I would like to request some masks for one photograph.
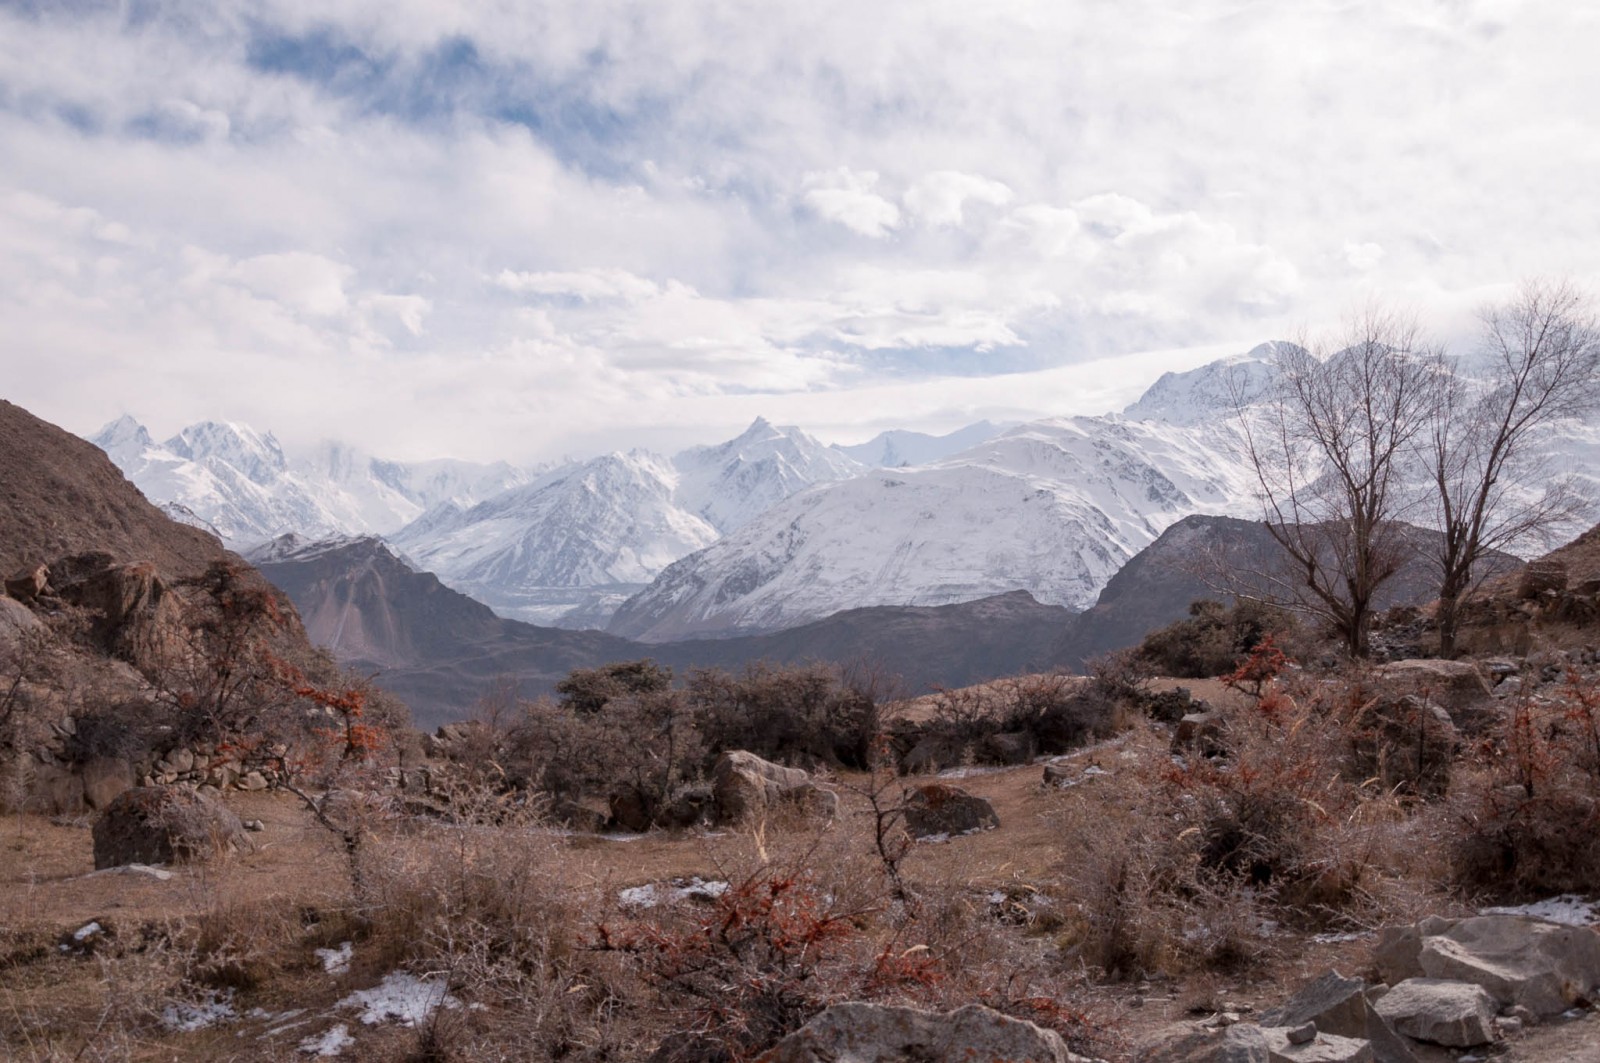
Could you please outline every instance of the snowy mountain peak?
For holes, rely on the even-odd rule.
[[[722,444],[689,448],[672,459],[680,475],[677,492],[679,504],[726,535],[780,501],[813,484],[844,480],[865,471],[859,462],[793,426],[775,426],[760,416],[740,435]]]
[[[90,441],[103,450],[121,467],[125,459],[135,458],[152,444],[152,439],[145,427],[130,415],[124,414],[103,427]]]
[[[1170,424],[1188,426],[1203,424],[1220,416],[1232,416],[1237,405],[1248,405],[1260,399],[1275,378],[1284,355],[1299,348],[1284,341],[1273,341],[1258,345],[1246,353],[1225,357],[1188,371],[1164,373],[1137,401],[1124,409],[1122,417],[1137,421],[1163,421]]]
[[[953,455],[1001,434],[1010,425],[1000,425],[984,420],[940,436],[908,430],[892,430],[883,432],[864,443],[849,445],[835,444],[834,448],[869,467],[892,468],[922,465]]]
[[[280,445],[271,432],[261,433],[248,426],[231,422],[204,421],[187,427],[162,446],[182,458],[206,464],[221,462],[242,473],[254,483],[268,484],[286,469],[287,461]]]

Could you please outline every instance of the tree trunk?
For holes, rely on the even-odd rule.
[[[1439,654],[1441,658],[1452,659],[1457,655],[1457,629],[1459,621],[1459,595],[1457,589],[1448,584],[1441,589],[1436,616],[1436,622],[1439,638]]]

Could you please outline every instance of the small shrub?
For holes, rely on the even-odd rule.
[[[1231,671],[1265,638],[1285,635],[1294,630],[1294,619],[1285,611],[1254,599],[1239,599],[1232,607],[1213,600],[1197,600],[1189,606],[1190,617],[1149,633],[1134,653],[1138,663],[1153,674],[1181,678],[1204,678],[1223,675]]]
[[[1549,699],[1526,694],[1519,698],[1497,732],[1477,747],[1474,770],[1462,797],[1462,828],[1453,853],[1456,877],[1465,886],[1514,898],[1590,889],[1600,878],[1600,850],[1592,843],[1600,823],[1600,679],[1569,670],[1565,684]]]

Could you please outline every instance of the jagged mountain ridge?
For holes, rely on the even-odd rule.
[[[997,424],[984,420],[939,436],[907,430],[888,430],[863,443],[846,445],[835,444],[834,448],[868,467],[881,468],[895,468],[925,464],[945,458],[986,441],[1014,425]]]
[[[1229,426],[1211,418],[1189,426],[1106,417],[1076,417],[1023,425],[957,455],[920,467],[877,473],[800,493],[714,545],[669,566],[651,586],[624,604],[608,628],[612,633],[653,641],[771,631],[812,621],[847,608],[881,605],[941,605],[1025,588],[1044,603],[1085,609],[1117,569],[1171,523],[1189,514],[1242,511],[1250,496],[1250,481],[1242,463],[1227,456],[1235,449]]]
[[[407,555],[451,585],[514,618],[569,627],[603,626],[616,606],[649,583],[667,564],[717,541],[791,495],[815,484],[857,476],[865,467],[794,427],[777,427],[758,417],[744,433],[720,445],[689,448],[670,459],[644,450],[610,454],[564,467],[471,507],[433,510],[389,538]]]
[[[594,631],[576,631],[532,625],[505,618],[411,566],[375,536],[312,542],[287,537],[254,549],[249,556],[296,605],[313,640],[352,668],[377,675],[378,684],[406,701],[419,723],[430,725],[468,716],[476,700],[497,680],[513,678],[524,697],[548,692],[571,670],[648,656],[682,674],[695,667],[740,668],[757,661],[788,665],[816,661],[863,665],[900,679],[906,693],[922,693],[936,686],[957,686],[1049,666],[1049,651],[1071,614],[1018,593],[938,608],[880,608],[848,611],[810,625],[766,636],[648,645]]]
[[[151,499],[189,523],[212,529],[231,545],[246,546],[289,532],[316,537],[339,534],[395,531],[432,507],[450,502],[469,503],[530,479],[531,473],[502,462],[485,465],[446,459],[411,464],[376,459],[344,444],[325,443],[304,457],[291,461],[272,434],[230,422],[199,422],[158,444],[133,417],[125,415],[107,425],[91,439]]]

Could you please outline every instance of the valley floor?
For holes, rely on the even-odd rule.
[[[358,929],[367,913],[352,910],[349,869],[333,835],[317,826],[300,803],[285,794],[229,795],[240,817],[262,821],[251,850],[209,865],[171,867],[160,877],[134,870],[94,871],[89,823],[12,815],[0,826],[0,1054],[19,1059],[241,1060],[306,1058],[307,1051],[336,1047],[346,1059],[399,1058],[416,1051],[428,1018],[409,1028],[393,1017],[366,1021],[351,994],[386,983],[406,945]],[[1193,1025],[1218,1011],[1260,1012],[1328,969],[1369,976],[1371,930],[1317,935],[1285,929],[1271,931],[1260,954],[1225,977],[1206,972],[1172,980],[1105,983],[1073,957],[1070,881],[1086,833],[1136,799],[1130,765],[1166,754],[1167,732],[1143,723],[1119,738],[1055,760],[1071,768],[1075,785],[1045,788],[1039,763],[1007,769],[957,769],[945,779],[992,801],[1002,825],[995,831],[914,845],[901,870],[929,905],[995,914],[1021,967],[1049,968],[1051,988],[1111,1031],[1101,1053],[1111,1058],[1138,1059],[1140,1044],[1155,1035]],[[428,844],[460,856],[431,866],[430,876],[471,873],[468,836],[498,830],[520,848],[527,866],[564,900],[576,935],[638,915],[618,900],[623,889],[671,880],[735,881],[763,864],[812,865],[843,881],[875,874],[863,777],[837,778],[844,803],[836,824],[819,830],[590,836],[533,828],[457,827],[411,820],[385,823],[369,875],[369,903],[381,903],[405,879],[402,865]],[[495,1043],[497,998],[459,971],[417,970],[461,999],[450,1034],[496,1050],[497,1058],[541,1058],[526,1030]],[[1600,1060],[1600,1019],[1590,1010],[1580,1018],[1531,1028],[1507,1042],[1500,1059],[1530,1063]],[[1418,892],[1416,914],[1441,913],[1440,897]],[[994,958],[991,947],[967,943],[974,963]],[[343,943],[354,939],[347,969],[337,968]],[[586,985],[565,985],[559,992],[581,995]],[[1430,1060],[1459,1059],[1440,1050]],[[92,922],[101,929],[73,937]]]

